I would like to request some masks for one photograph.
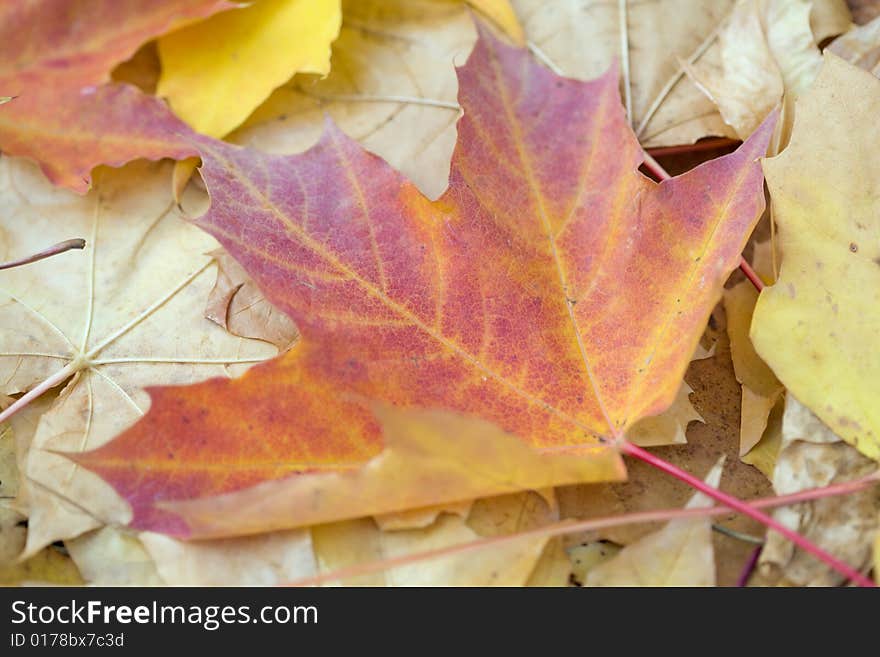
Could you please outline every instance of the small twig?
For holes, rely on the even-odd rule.
[[[28,264],[63,253],[70,250],[83,249],[86,245],[86,240],[79,238],[75,238],[60,242],[37,253],[27,257],[4,263],[0,263],[0,270],[8,269]]]
[[[0,422],[5,421],[14,415],[20,410],[27,406],[31,401],[37,398],[50,389],[58,385],[77,372],[80,368],[80,364],[75,362],[71,362],[22,396],[0,413]]]
[[[624,441],[621,445],[621,451],[625,454],[638,459],[678,479],[715,500],[759,522],[782,535],[804,551],[811,554],[862,587],[875,587],[873,581],[800,534],[792,530],[772,517],[741,500],[709,485],[700,479],[634,444]]]
[[[712,529],[731,538],[756,545],[764,545],[764,539],[734,530],[723,525],[715,523],[712,523]]]
[[[763,545],[758,545],[751,553],[737,580],[736,587],[743,587],[747,586],[748,581],[756,566],[763,548]]]

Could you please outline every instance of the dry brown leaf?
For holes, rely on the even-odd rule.
[[[711,519],[706,517],[671,520],[661,530],[648,535],[625,547],[612,558],[591,568],[586,576],[585,586],[715,586],[716,577],[712,538]],[[724,458],[722,456],[706,477],[706,483],[717,488],[720,483]],[[701,493],[696,493],[685,507],[694,508],[712,505],[712,501]]]
[[[782,429],[782,443],[773,477],[773,484],[777,494],[781,495],[856,479],[877,470],[877,463],[864,456],[837,436],[789,393],[786,400]],[[878,514],[880,503],[876,488],[822,499],[774,510],[774,517],[788,527],[798,532],[839,559],[858,569],[870,569],[873,538],[878,528]],[[781,577],[782,583],[800,586],[833,586],[843,584],[844,577],[774,532],[769,532],[760,560],[760,567],[765,577]]]
[[[31,163],[5,156],[0,162],[0,192],[4,199],[5,231],[3,244],[9,253],[30,253],[75,234],[87,238],[87,248],[5,272],[0,287],[0,375],[6,395],[26,392],[51,375],[66,386],[41,418],[30,449],[23,458],[29,525],[26,555],[54,541],[71,538],[109,521],[126,523],[129,508],[103,481],[53,451],[80,451],[97,447],[139,418],[150,402],[142,387],[154,384],[184,384],[242,372],[249,364],[275,355],[277,349],[263,342],[234,337],[203,317],[201,312],[213,278],[211,252],[217,244],[210,236],[181,220],[169,193],[171,165],[139,162],[118,170],[99,170],[94,189],[84,197],[53,187]],[[207,202],[193,191],[189,199],[194,213]]]

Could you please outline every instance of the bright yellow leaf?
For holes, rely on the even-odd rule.
[[[792,142],[781,155],[763,162],[779,232],[783,259],[779,281],[761,293],[755,312],[750,334],[756,350],[787,388],[842,438],[871,458],[880,459],[880,360],[876,355],[880,337],[880,169],[880,121],[880,80],[829,53],[813,88],[798,100]]]
[[[490,19],[516,42],[517,44],[522,45],[525,41],[525,35],[515,13],[508,0],[466,0],[470,5]]]
[[[159,39],[158,47],[162,70],[156,93],[168,99],[175,113],[200,132],[219,137],[227,134],[243,122],[251,112],[277,88],[298,72],[326,75],[329,71],[331,44],[340,31],[342,11],[339,0],[259,0],[253,4],[216,15],[209,19],[176,31]]]

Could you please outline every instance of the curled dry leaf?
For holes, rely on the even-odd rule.
[[[662,412],[674,399],[711,309],[764,205],[758,157],[765,152],[773,119],[735,152],[659,185],[637,172],[643,155],[619,108],[616,72],[589,83],[560,78],[486,34],[460,72],[462,118],[449,192],[432,203],[396,171],[330,125],[319,144],[301,156],[273,156],[203,138],[199,141],[212,208],[195,222],[218,236],[274,303],[294,320],[304,336],[296,349],[236,380],[156,390],[149,415],[111,444],[75,458],[113,483],[134,507],[137,527],[187,535],[248,533],[448,502],[523,488],[619,478],[622,473],[618,452],[610,443],[641,418]],[[413,423],[407,436],[409,457],[437,459],[427,486],[405,467],[393,479],[373,480],[374,471],[383,467],[382,445],[391,445],[392,421]],[[431,422],[461,429],[437,445]],[[326,490],[318,505],[301,501],[317,489]],[[472,458],[449,463],[451,450]],[[556,472],[531,470],[541,462]]]
[[[590,569],[586,576],[585,586],[714,586],[716,577],[710,517],[671,520],[657,532],[645,536],[625,547],[613,557]],[[705,482],[716,488],[720,485],[723,461],[723,456],[708,473]],[[713,505],[712,501],[701,493],[696,493],[685,507],[692,508]]]
[[[810,23],[812,3],[808,0],[739,0],[719,34],[720,61],[718,67],[706,62],[689,65],[687,69],[689,74],[718,107],[725,120],[740,138],[745,138],[755,130],[764,118],[780,101],[785,93],[791,101],[811,84],[821,65],[821,56],[815,42]]]
[[[880,110],[880,80],[827,52],[823,68],[813,88],[799,100],[792,141],[781,155],[763,162],[775,218],[779,226],[779,241],[783,257],[779,281],[761,292],[755,311],[750,334],[756,350],[790,392],[823,420],[835,433],[872,459],[880,456],[880,360],[865,355],[880,342],[880,243],[876,238],[880,225],[880,194],[876,193],[880,172],[880,150],[864,146],[880,142],[880,124],[875,120]]]
[[[877,464],[840,439],[812,413],[792,396],[787,396],[782,426],[782,442],[772,479],[776,493],[781,495],[856,479],[877,471]],[[776,519],[795,530],[838,558],[858,569],[869,569],[871,564],[873,539],[878,529],[878,515],[880,503],[876,489],[870,488],[863,491],[779,508],[773,512]],[[805,586],[836,586],[845,582],[843,577],[774,532],[769,532],[759,562],[765,575],[775,575],[788,585]]]
[[[623,3],[594,0],[583,2],[547,2],[543,0],[515,0],[514,5],[524,26],[529,44],[565,75],[581,79],[590,79],[602,73],[615,61],[622,62],[622,89],[631,99],[631,121],[641,142],[647,146],[660,146],[693,142],[707,135],[734,136],[713,105],[684,74],[683,62],[715,57],[715,35],[734,3],[728,0],[656,0]],[[625,21],[620,10],[621,6],[626,8]]]
[[[298,331],[290,319],[271,305],[253,281],[236,261],[221,248],[211,253],[217,264],[217,278],[208,298],[205,315],[209,319],[233,334],[241,337],[263,340],[276,346],[280,352],[286,351],[298,338]]]
[[[130,515],[126,505],[102,482],[58,453],[77,452],[102,444],[144,414],[149,403],[144,385],[193,382],[242,372],[247,365],[275,355],[276,349],[266,343],[232,336],[201,315],[211,284],[213,238],[183,221],[169,195],[170,166],[138,162],[123,169],[102,171],[95,189],[84,198],[52,187],[34,166],[20,159],[4,157],[0,162],[0,184],[5,202],[5,245],[12,252],[25,252],[73,233],[87,236],[87,248],[5,272],[0,287],[0,377],[5,395],[64,385],[59,396],[43,415],[21,467],[30,488],[28,554],[55,540],[69,538],[111,520],[124,524]],[[196,212],[206,201],[194,195],[190,199]]]
[[[880,15],[867,24],[855,27],[838,38],[829,46],[828,50],[834,53],[847,61],[880,77]]]
[[[222,0],[107,0],[60,2],[53,0],[38,0],[31,2],[4,2],[0,8],[0,90],[17,97],[0,114],[0,146],[6,154],[27,156],[39,162],[48,178],[55,183],[83,193],[89,188],[91,168],[99,164],[119,165],[137,158],[188,157],[196,152],[179,134],[184,125],[173,117],[159,100],[144,95],[129,85],[109,85],[111,68],[132,56],[141,44],[169,30],[234,6]]]

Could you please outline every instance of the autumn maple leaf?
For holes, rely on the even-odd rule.
[[[399,173],[329,124],[319,144],[301,156],[273,156],[197,137],[212,206],[196,223],[217,237],[275,304],[295,321],[304,338],[292,351],[235,379],[152,389],[152,406],[144,418],[110,444],[74,458],[109,481],[133,505],[135,526],[190,536],[247,533],[442,502],[532,482],[521,472],[505,471],[503,451],[473,448],[466,458],[462,446],[489,444],[500,431],[538,452],[584,464],[577,472],[558,467],[543,485],[622,477],[618,442],[637,419],[660,412],[672,402],[707,319],[764,205],[760,164],[773,126],[770,119],[738,151],[657,185],[637,171],[644,157],[619,102],[616,69],[591,83],[560,78],[484,33],[459,76],[462,117],[447,193],[430,202]],[[409,472],[406,458],[383,470],[383,444],[457,450],[455,488],[441,466],[427,459]],[[489,491],[465,484],[469,476]]]
[[[51,182],[83,193],[89,188],[91,168],[99,164],[119,165],[137,158],[187,157],[196,153],[182,135],[186,127],[169,113],[163,103],[128,85],[108,84],[112,67],[133,55],[141,44],[168,30],[233,6],[223,0],[181,0],[157,2],[153,0],[106,0],[87,2],[38,0],[33,2],[7,2],[0,6],[0,90],[18,97],[0,116],[0,146],[6,154],[26,156],[39,162]]]

